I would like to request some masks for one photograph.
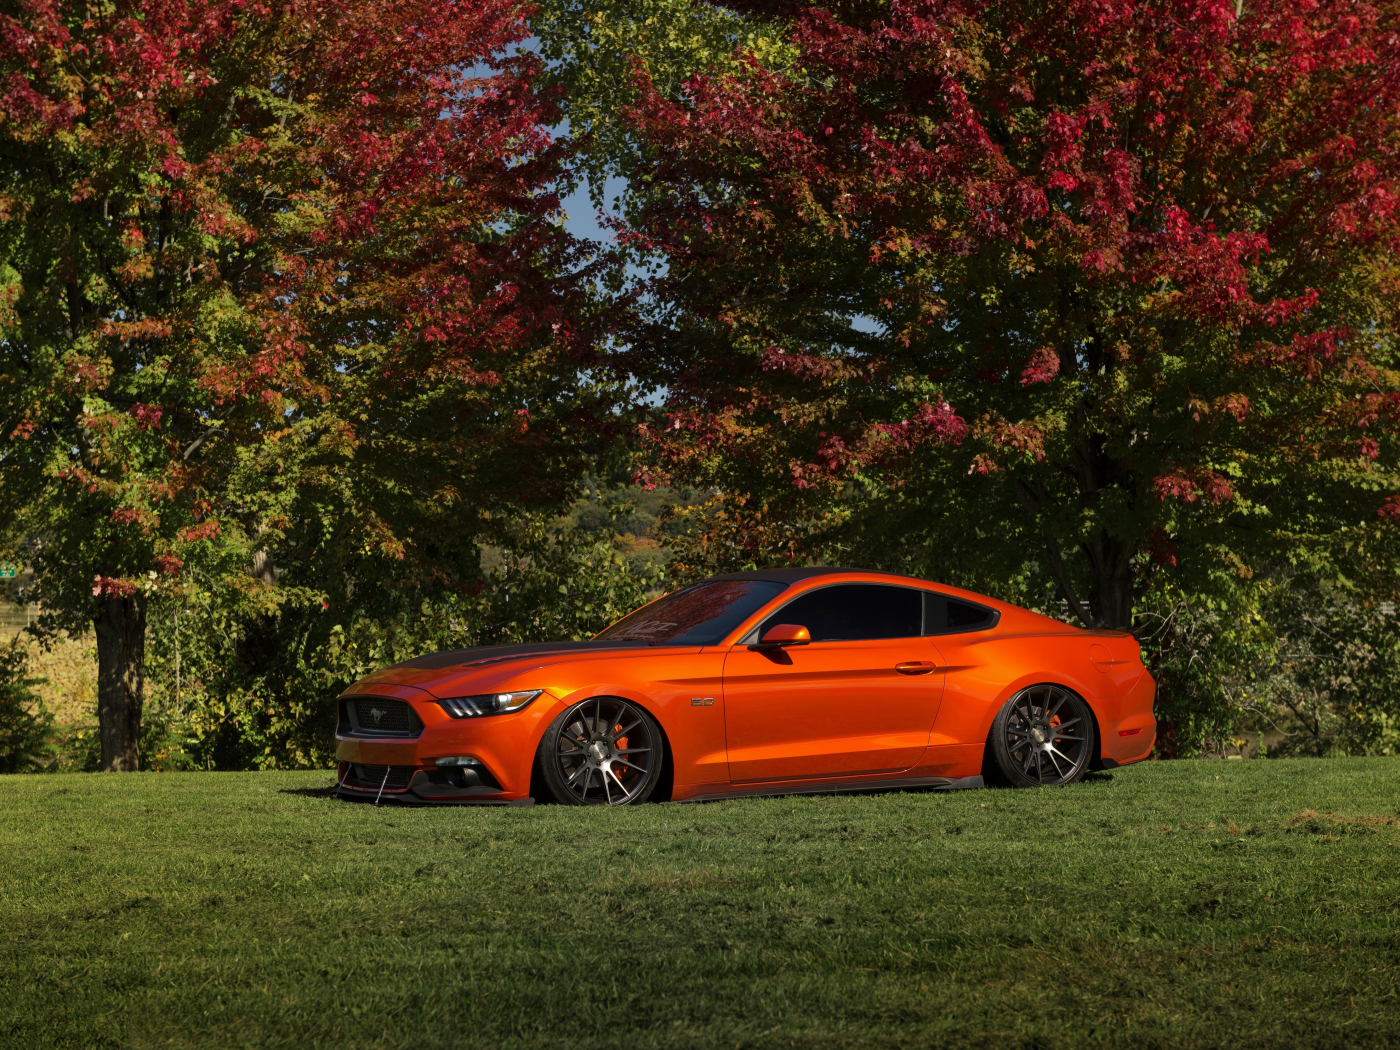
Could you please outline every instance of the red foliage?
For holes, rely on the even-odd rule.
[[[1022,372],[1020,382],[1023,387],[1039,383],[1045,383],[1051,380],[1059,373],[1060,361],[1058,354],[1050,347],[1041,347],[1033,356]]]
[[[1086,551],[1090,569],[1128,573],[1153,530],[1191,520],[1215,530],[1248,499],[1282,516],[1298,492],[1356,472],[1356,451],[1392,470],[1395,444],[1357,431],[1381,419],[1372,395],[1391,396],[1396,378],[1368,358],[1394,334],[1392,277],[1400,238],[1400,8],[1394,0],[1111,0],[892,0],[888,3],[726,0],[725,7],[788,27],[796,55],[787,69],[765,69],[750,55],[738,72],[699,72],[669,95],[640,67],[632,122],[645,147],[633,179],[661,189],[636,208],[628,240],[663,255],[668,269],[650,285],[658,322],[638,335],[639,356],[683,424],[648,433],[649,470],[809,508],[863,493],[900,489],[922,464],[930,477],[963,479],[982,528],[1017,537],[1063,531],[1062,547]],[[906,442],[914,392],[973,425]],[[1328,506],[1339,524],[1370,514],[1370,478]],[[843,331],[854,312],[876,319],[878,335]],[[996,499],[1011,509],[999,524],[982,513]],[[931,510],[957,497],[927,488]],[[1296,519],[1304,533],[1318,527],[1310,511]],[[1239,464],[1228,480],[1213,464]]]
[[[1148,543],[1149,555],[1154,563],[1166,567],[1176,567],[1178,563],[1178,558],[1176,545],[1165,530],[1158,528],[1152,528],[1148,534]]]
[[[599,385],[575,408],[566,388],[581,375],[605,383],[608,364],[596,351],[606,325],[590,291],[599,268],[557,222],[557,183],[570,150],[547,132],[558,117],[553,95],[535,87],[543,65],[521,42],[531,33],[517,0],[290,0],[277,6],[243,0],[152,0],[96,6],[77,0],[32,0],[0,11],[0,135],[19,162],[0,175],[0,208],[8,225],[7,261],[21,269],[20,328],[6,330],[2,370],[30,369],[35,347],[60,347],[51,380],[0,387],[9,443],[38,441],[50,455],[17,457],[0,447],[0,477],[31,473],[17,489],[67,481],[58,506],[82,519],[109,523],[106,534],[55,527],[56,534],[87,537],[83,551],[52,549],[53,569],[83,591],[93,569],[137,577],[173,542],[211,540],[221,533],[210,513],[246,513],[246,497],[223,490],[239,448],[282,442],[274,458],[279,492],[310,486],[366,535],[346,549],[382,551],[398,559],[430,545],[442,564],[474,564],[474,537],[462,532],[463,557],[445,551],[439,519],[474,520],[475,506],[553,506],[577,481],[584,452],[622,429]],[[133,517],[131,507],[160,501],[163,514]],[[144,543],[132,543],[133,523],[149,531]]]
[[[132,414],[135,418],[138,428],[144,430],[160,428],[163,411],[161,407],[137,403],[132,410]]]
[[[213,539],[221,533],[221,526],[217,519],[208,519],[197,525],[183,528],[178,533],[179,539],[185,542],[198,542]]]
[[[1191,504],[1203,497],[1211,504],[1217,504],[1233,499],[1235,494],[1230,482],[1222,476],[1212,471],[1199,468],[1192,469],[1176,468],[1154,479],[1154,489],[1160,502],[1174,497]]]
[[[178,575],[184,564],[184,560],[170,553],[162,553],[154,556],[153,563],[159,572],[166,575]]]
[[[969,431],[968,426],[945,400],[935,404],[926,403],[920,405],[912,418],[902,420],[896,423],[875,423],[870,426],[869,432],[878,438],[882,438],[902,450],[911,450],[922,444],[950,443],[954,445],[960,444]]]
[[[126,579],[103,576],[96,573],[93,578],[92,597],[111,598],[124,598],[129,597],[136,593],[139,588],[134,582]]]

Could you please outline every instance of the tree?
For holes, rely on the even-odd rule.
[[[593,286],[606,275],[558,225],[555,192],[569,150],[543,130],[557,118],[553,96],[535,91],[539,59],[505,51],[529,35],[514,0],[297,0],[277,7],[237,0],[126,0],[100,7],[64,0],[34,0],[0,15],[0,151],[0,271],[5,289],[0,348],[0,526],[12,547],[27,542],[48,630],[96,626],[103,769],[134,770],[137,760],[149,602],[176,594],[193,568],[272,617],[289,603],[305,610],[409,589],[466,592],[482,585],[477,533],[483,514],[565,503],[590,453],[606,448],[623,423],[603,346],[608,322]]]
[[[636,61],[644,61],[651,75],[650,87],[668,97],[679,97],[686,80],[695,70],[734,67],[738,56],[753,54],[768,62],[782,62],[792,56],[781,22],[741,16],[723,6],[680,0],[539,0],[528,17],[538,36],[541,55],[551,64],[546,79],[564,89],[558,102],[573,134],[587,140],[587,148],[578,155],[574,169],[587,176],[594,190],[595,203],[601,203],[607,178],[624,170],[635,156],[638,146],[634,129],[621,117],[641,96],[633,74]]]
[[[666,418],[647,430],[656,477],[716,486],[806,537],[797,553],[931,573],[1009,595],[1054,591],[1084,624],[1126,628],[1153,574],[1169,573],[1194,590],[1248,577],[1271,560],[1356,553],[1400,515],[1397,471],[1400,376],[1395,372],[1400,234],[1400,5],[1329,0],[1144,0],[1005,3],[736,1],[723,6],[760,21],[790,18],[790,63],[740,54],[741,68],[698,70],[678,95],[659,89],[639,60],[631,125],[644,150],[631,171],[630,243],[667,264],[647,289],[653,310],[633,334],[633,368],[666,394]]]

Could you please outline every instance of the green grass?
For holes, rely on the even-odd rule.
[[[1400,1044],[1400,759],[1146,763],[1063,790],[803,797],[617,810],[376,808],[325,798],[325,773],[0,777],[0,1046],[6,1047],[673,1047],[1380,1047]]]

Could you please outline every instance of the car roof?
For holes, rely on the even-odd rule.
[[[731,580],[760,581],[792,584],[816,577],[839,574],[888,577],[894,580],[903,580],[924,583],[934,583],[917,577],[875,570],[823,566],[823,567],[779,568],[727,574],[708,578],[710,580]]]
[[[989,596],[952,585],[924,578],[878,570],[825,566],[820,567],[778,568],[735,573],[706,578],[699,583],[715,580],[746,580],[765,581],[791,585],[820,577],[842,575],[863,578],[869,582],[880,582],[892,585],[915,585],[923,589],[935,589],[939,593],[1015,614],[1030,613],[1023,608]]]

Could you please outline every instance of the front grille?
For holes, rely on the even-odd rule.
[[[416,768],[409,766],[396,766],[353,764],[353,777],[363,785],[378,789],[381,785],[387,789],[400,789],[408,787]],[[388,775],[386,780],[386,770]]]
[[[338,731],[343,735],[374,737],[415,737],[423,733],[423,724],[410,704],[401,700],[373,697],[360,697],[342,699]]]

